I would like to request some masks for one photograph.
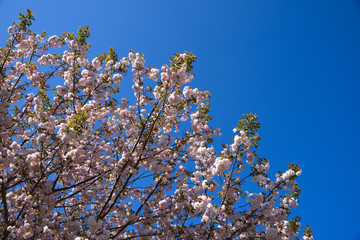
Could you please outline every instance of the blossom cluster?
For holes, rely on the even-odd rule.
[[[163,65],[160,69],[146,66],[143,54],[130,51],[128,55],[120,59],[112,47],[108,52],[91,59],[88,55],[90,47],[86,40],[90,34],[87,27],[79,29],[78,36],[68,33],[58,36],[47,37],[45,33],[38,35],[29,30],[33,16],[29,10],[26,15],[21,15],[20,20],[8,29],[10,36],[8,45],[0,51],[0,239],[7,239],[162,239],[291,239],[299,236],[301,225],[297,217],[290,219],[290,210],[297,206],[300,190],[295,179],[302,173],[298,165],[290,164],[286,173],[280,173],[272,180],[267,174],[270,166],[267,160],[258,156],[256,152],[260,138],[256,132],[259,127],[256,115],[250,114],[241,119],[231,143],[216,152],[212,139],[221,133],[209,125],[209,92],[190,87],[189,83],[193,80],[192,64],[196,58],[192,53],[175,54],[169,65]],[[303,239],[313,239],[310,228],[303,233]],[[133,97],[125,98],[120,94],[124,91],[133,91]],[[131,89],[124,89],[124,82],[131,82]],[[256,191],[251,193],[244,190],[249,186]]]

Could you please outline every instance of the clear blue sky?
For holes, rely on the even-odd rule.
[[[317,240],[339,239],[360,240],[360,173],[359,141],[360,131],[360,0],[248,0],[218,1],[204,0],[158,1],[154,0],[122,1],[66,0],[60,1],[30,0],[0,0],[0,45],[7,37],[7,28],[19,13],[29,7],[35,14],[34,31],[46,30],[50,36],[65,31],[76,31],[77,26],[89,25],[91,29],[92,54],[98,54],[112,46],[116,48],[120,56],[125,56],[130,49],[144,53],[147,64],[159,66],[167,62],[174,52],[191,51],[199,57],[195,67],[196,78],[191,85],[211,91],[212,95],[212,125],[223,130],[222,142],[228,141],[236,124],[242,113],[254,112],[259,115],[262,126],[261,134],[262,140],[261,153],[270,160],[273,172],[285,169],[285,164],[292,161],[300,164],[304,170],[299,182],[303,191],[299,208],[295,212],[302,217],[304,223],[312,226]]]

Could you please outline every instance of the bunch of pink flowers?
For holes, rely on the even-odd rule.
[[[0,48],[0,239],[244,239],[291,239],[299,236],[300,224],[298,217],[290,219],[290,210],[297,206],[300,189],[295,180],[302,173],[298,165],[290,164],[287,172],[278,175],[273,181],[268,175],[269,162],[255,153],[259,142],[257,116],[250,114],[241,119],[236,129],[232,142],[216,153],[212,138],[220,134],[220,130],[209,127],[209,92],[191,88],[188,84],[193,80],[192,64],[196,58],[192,53],[175,54],[169,65],[163,65],[160,69],[145,66],[144,55],[130,51],[129,56],[119,59],[114,49],[93,59],[87,57],[90,47],[86,40],[90,35],[88,27],[79,28],[78,35],[68,33],[47,38],[45,33],[37,34],[28,29],[34,17],[29,9],[9,30],[10,38],[5,48]],[[133,98],[121,98],[124,81],[132,81]],[[309,227],[304,232],[302,239],[313,239]],[[250,186],[255,192],[245,192],[246,186]]]

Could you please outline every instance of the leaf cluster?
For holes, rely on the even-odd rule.
[[[180,69],[183,65],[185,62],[187,67],[186,70],[187,73],[191,72],[193,70],[193,66],[192,65],[195,61],[197,58],[193,53],[185,51],[185,57],[181,57],[183,56],[178,52],[174,54],[175,56],[170,58],[170,66],[176,71]]]
[[[29,9],[28,8],[25,14],[21,13],[20,12],[18,18],[20,19],[16,22],[14,22],[14,25],[18,27],[23,31],[26,31],[27,27],[31,26],[32,25],[32,21],[35,20],[34,16],[31,10]]]

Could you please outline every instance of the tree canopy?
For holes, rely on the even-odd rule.
[[[91,45],[87,42],[90,35],[89,27],[80,27],[77,34],[65,32],[60,36],[47,36],[45,32],[38,34],[31,31],[30,27],[34,18],[29,9],[8,30],[10,37],[5,47],[0,48],[0,186],[0,235],[1,239],[220,239],[313,239],[310,227],[305,228],[300,237],[300,217],[291,217],[291,210],[298,205],[300,189],[295,179],[302,173],[299,165],[291,163],[285,172],[279,171],[273,179],[268,175],[269,161],[256,153],[261,139],[257,132],[260,127],[256,114],[245,114],[236,127],[232,139],[217,152],[212,139],[220,134],[220,130],[210,126],[210,93],[189,85],[194,78],[192,71],[196,56],[191,52],[177,53],[171,58],[169,65],[165,64],[160,68],[146,66],[143,54],[130,51],[127,57],[119,58],[114,47],[92,59],[87,58]],[[134,98],[123,98],[122,92],[133,91]],[[131,89],[125,89],[125,81],[133,82]]]

